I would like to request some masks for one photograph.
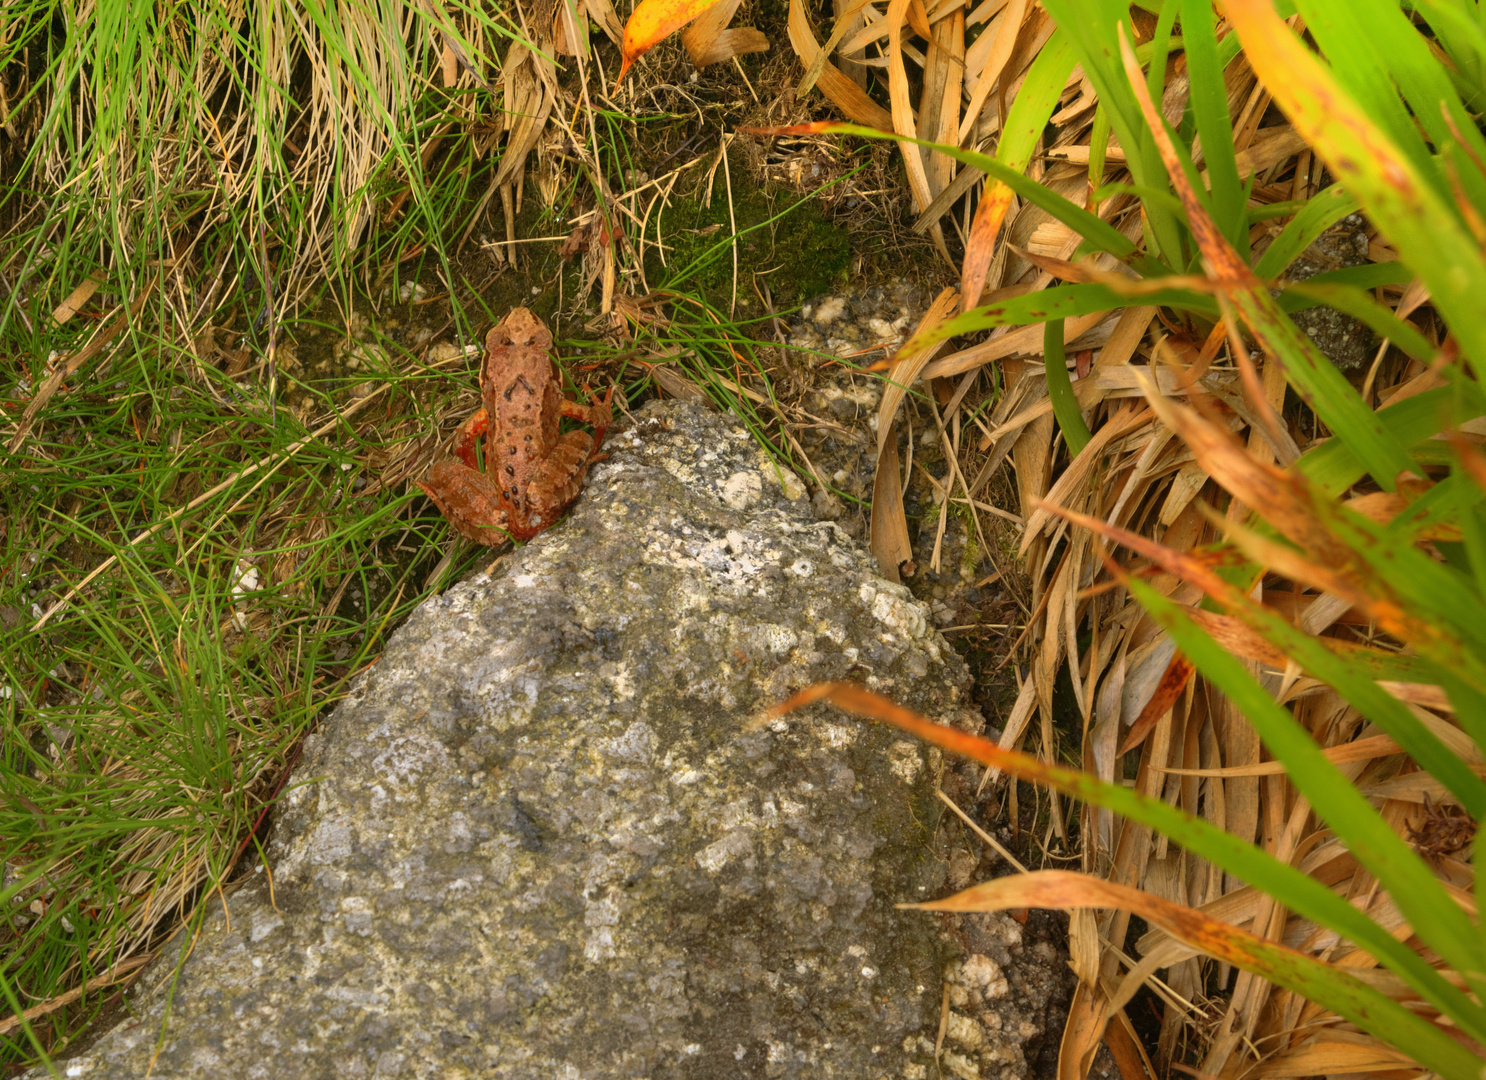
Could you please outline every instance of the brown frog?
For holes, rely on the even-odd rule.
[[[454,445],[455,458],[437,463],[419,485],[460,535],[485,545],[500,545],[509,539],[526,540],[552,525],[575,500],[612,417],[608,398],[596,405],[583,405],[562,398],[552,354],[552,338],[546,326],[528,309],[516,308],[489,332],[479,377],[483,406],[461,428]],[[560,435],[559,420],[564,416],[590,424],[594,433],[576,430]],[[483,434],[485,472],[480,472],[476,449]]]

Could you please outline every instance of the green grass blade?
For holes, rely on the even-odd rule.
[[[1455,71],[1447,71],[1468,108],[1479,113],[1486,102],[1486,30],[1481,21],[1478,0],[1415,0],[1415,7],[1423,12],[1431,30],[1455,65]]]
[[[1219,58],[1212,8],[1210,0],[1182,0],[1182,24],[1190,81],[1190,103],[1208,172],[1211,196],[1211,212],[1217,225],[1235,248],[1247,258],[1249,242],[1243,185],[1238,173],[1222,65]]]
[[[1222,690],[1255,728],[1275,758],[1285,763],[1288,777],[1354,855],[1383,884],[1420,939],[1454,963],[1479,991],[1486,981],[1481,941],[1470,919],[1442,887],[1421,858],[1397,836],[1350,781],[1322,753],[1309,734],[1253,678],[1240,662],[1194,625],[1179,607],[1136,578],[1127,583],[1135,596],[1209,681]],[[1273,896],[1273,881],[1244,878]],[[1483,1019],[1479,1006],[1471,1006],[1474,1021]]]
[[[1307,32],[1316,40],[1341,86],[1363,107],[1372,121],[1408,156],[1416,168],[1434,173],[1433,180],[1437,185],[1443,181],[1417,124],[1430,125],[1422,116],[1416,120],[1400,97],[1396,75],[1412,65],[1405,59],[1411,45],[1420,43],[1418,34],[1403,16],[1396,0],[1346,0],[1342,5],[1329,0],[1296,0],[1296,8],[1305,19]],[[1430,105],[1438,124],[1438,97]]]
[[[1325,271],[1303,280],[1306,285],[1321,285],[1338,284],[1363,289],[1370,289],[1392,284],[1402,284],[1413,280],[1414,275],[1404,263],[1396,261],[1371,263]],[[1304,301],[1298,295],[1288,296],[1288,288],[1280,297],[1280,308],[1288,313],[1316,306],[1314,302]]]
[[[1339,184],[1333,184],[1313,196],[1278,235],[1254,265],[1254,271],[1260,278],[1269,279],[1277,277],[1308,247],[1330,227],[1359,208],[1358,200]]]
[[[1087,445],[1092,436],[1084,420],[1067,371],[1064,343],[1064,319],[1049,319],[1044,325],[1044,353],[1047,388],[1055,416],[1071,456],[1076,457]]]
[[[1409,642],[1413,648],[1447,670],[1454,671],[1486,690],[1486,677],[1475,658],[1486,657],[1486,622],[1479,617],[1486,600],[1476,593],[1470,580],[1451,567],[1435,561],[1415,545],[1392,536],[1387,528],[1362,516],[1337,508],[1336,518],[1327,523],[1353,554],[1351,572],[1373,581],[1380,595],[1389,596],[1405,613],[1431,632],[1429,637]],[[1479,740],[1486,747],[1486,727]],[[1486,725],[1486,717],[1479,717],[1479,722]]]
[[[1057,286],[972,309],[942,323],[925,333],[917,335],[899,350],[906,355],[952,337],[983,331],[1005,325],[1024,325],[1150,304],[1160,304],[1201,313],[1215,319],[1217,312],[1211,299],[1196,293],[1174,289],[1124,296],[1102,284],[1082,283]]]
[[[1101,105],[1096,108],[1090,139],[1089,185],[1094,191],[1092,210],[1096,210],[1100,201],[1100,189],[1105,185],[1105,161],[1111,133],[1111,127],[1107,112]]]

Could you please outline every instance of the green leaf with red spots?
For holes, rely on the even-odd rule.
[[[1460,344],[1462,353],[1472,364],[1486,363],[1486,320],[1480,316],[1486,291],[1486,256],[1475,241],[1441,167],[1419,146],[1414,123],[1434,132],[1437,145],[1448,146],[1455,140],[1443,118],[1442,107],[1478,154],[1480,137],[1448,82],[1429,78],[1412,58],[1428,47],[1405,19],[1380,50],[1379,27],[1361,19],[1352,0],[1345,5],[1309,3],[1303,6],[1320,18],[1320,31],[1347,48],[1341,56],[1331,53],[1335,70],[1316,56],[1275,11],[1271,0],[1226,0],[1225,13],[1242,40],[1248,63],[1289,119],[1425,284]],[[1468,175],[1473,165],[1462,164],[1457,172],[1466,196],[1479,184]],[[1410,115],[1396,96],[1395,85],[1406,87],[1419,111]],[[1352,34],[1364,28],[1370,41],[1357,46]],[[1472,198],[1474,212],[1486,211],[1486,205]],[[1337,74],[1346,70],[1348,86]]]
[[[900,905],[905,908],[945,912],[979,912],[1031,907],[1063,909],[1120,909],[1130,911],[1177,940],[1209,956],[1251,972],[1325,1006],[1337,1014],[1397,1045],[1406,1044],[1439,1075],[1464,1080],[1478,1080],[1482,1061],[1430,1022],[1412,1013],[1348,971],[1322,962],[1192,909],[1135,888],[1068,871],[1048,870],[996,878],[939,901]]]

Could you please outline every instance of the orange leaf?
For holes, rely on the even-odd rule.
[[[962,268],[962,310],[968,310],[978,305],[993,256],[995,241],[1014,197],[1012,190],[999,180],[992,183],[978,205],[966,247]]]
[[[1132,726],[1117,755],[1123,755],[1141,744],[1163,715],[1172,708],[1184,690],[1195,669],[1193,664],[1178,652],[1170,661],[1155,691]]]
[[[1131,911],[1179,941],[1210,956],[1249,970],[1260,968],[1273,979],[1281,968],[1320,969],[1323,965],[1283,945],[1261,939],[1250,932],[1208,916],[1199,911],[1131,887],[1074,872],[1051,870],[997,878],[937,901],[897,905],[901,908],[953,912],[984,912],[1025,906],[1052,909],[1113,908]]]
[[[699,16],[719,0],[640,0],[626,24],[622,45],[622,61],[615,88],[636,59],[662,40]]]

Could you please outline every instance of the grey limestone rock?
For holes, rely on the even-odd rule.
[[[1377,347],[1377,336],[1360,321],[1329,306],[1320,304],[1291,313],[1291,317],[1298,327],[1309,336],[1323,355],[1344,372],[1361,373],[1370,364]],[[1325,232],[1288,267],[1286,274],[1291,281],[1300,282],[1326,271],[1364,265],[1369,262],[1369,238],[1364,219],[1359,215],[1350,215]]]
[[[832,523],[814,521],[799,483],[774,469],[732,419],[676,402],[647,408],[634,428],[615,436],[570,519],[507,558],[492,577],[480,575],[422,606],[308,744],[276,819],[269,848],[273,893],[261,868],[206,923],[174,989],[168,960],[141,983],[132,1018],[63,1067],[68,1077],[144,1077],[161,1038],[154,1079],[337,1077],[540,1078],[931,1077],[946,975],[973,982],[935,918],[893,904],[940,894],[947,870],[932,790],[943,763],[921,745],[821,706],[763,725],[748,722],[793,691],[818,680],[852,679],[944,721],[978,729],[964,668],[905,590],[876,577],[868,556]],[[975,1071],[975,1037],[956,1030],[956,1075]],[[1016,1060],[1000,1041],[994,1061]]]

